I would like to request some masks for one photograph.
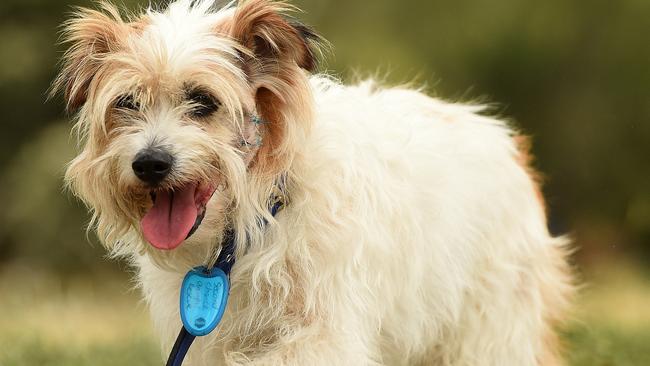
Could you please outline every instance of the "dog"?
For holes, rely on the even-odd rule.
[[[217,330],[196,340],[185,365],[562,365],[556,328],[566,319],[573,288],[569,239],[549,234],[539,180],[530,163],[527,139],[509,124],[487,115],[481,106],[443,102],[410,87],[384,87],[371,80],[348,86],[316,71],[325,41],[308,27],[293,19],[294,7],[271,0],[246,0],[220,7],[211,0],[176,0],[162,10],[148,9],[139,15],[123,16],[115,6],[103,2],[99,10],[79,8],[65,25],[63,39],[70,45],[52,89],[63,93],[68,110],[75,114],[80,151],[65,171],[67,186],[90,208],[91,226],[112,255],[126,258],[133,264],[164,352],[170,350],[181,325],[178,300],[181,282],[189,269],[215,260],[228,229],[234,234],[236,262],[230,275],[230,300]],[[269,202],[278,199],[283,206],[275,216],[269,211]]]

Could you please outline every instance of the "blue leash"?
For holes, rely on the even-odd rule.
[[[184,359],[192,343],[196,337],[208,334],[217,326],[225,309],[229,290],[229,276],[235,261],[235,252],[236,246],[235,233],[232,228],[228,228],[224,234],[221,251],[212,270],[202,266],[189,271],[184,280],[181,291],[181,316],[183,324],[165,366],[181,366]],[[284,203],[280,197],[276,197],[268,210],[274,218],[278,211],[283,207]],[[208,312],[193,309],[197,307],[205,307],[206,297],[213,301]],[[263,218],[260,223],[264,227],[269,223]],[[207,326],[205,317],[210,319]],[[196,295],[200,296],[197,301]]]

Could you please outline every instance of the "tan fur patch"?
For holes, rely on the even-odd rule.
[[[543,176],[537,171],[536,171],[532,165],[534,161],[534,157],[531,152],[532,144],[530,138],[524,135],[515,135],[513,139],[518,150],[517,161],[526,171],[533,181],[536,195],[538,201],[542,210],[546,213],[546,203],[541,188],[543,181]]]
[[[570,254],[570,250],[563,246],[555,245],[549,249],[551,266],[546,267],[552,270],[548,277],[548,281],[540,281],[540,290],[545,312],[543,314],[546,326],[542,335],[543,348],[542,353],[538,358],[538,366],[559,366],[564,364],[561,356],[564,352],[565,348],[560,339],[557,333],[558,328],[565,324],[567,319],[571,304],[575,291],[575,285],[573,279],[571,268],[568,262]]]

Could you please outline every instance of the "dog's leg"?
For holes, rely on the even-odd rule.
[[[476,287],[474,293],[468,297],[468,303],[455,337],[458,342],[450,342],[454,347],[447,347],[446,352],[453,366],[488,366],[511,365],[542,366],[558,366],[562,364],[559,357],[560,349],[554,328],[564,316],[572,287],[566,262],[566,241],[562,238],[546,238],[547,248],[519,265],[510,265],[483,271],[482,280]]]
[[[367,287],[352,280],[356,274],[343,270],[333,271],[323,268],[316,270],[312,267],[290,264],[286,267],[282,264],[282,268],[272,272],[290,274],[291,291],[285,296],[278,294],[279,286],[270,284],[262,285],[249,293],[252,297],[247,299],[243,308],[237,307],[237,300],[233,301],[232,321],[238,324],[233,328],[238,330],[224,343],[224,354],[227,366],[281,366],[308,365],[312,366],[383,365],[380,354],[380,314],[371,292]],[[309,270],[315,270],[321,276],[307,276]],[[275,279],[274,284],[282,283],[282,279]]]

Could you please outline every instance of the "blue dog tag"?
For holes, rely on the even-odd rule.
[[[187,273],[182,283],[180,294],[180,313],[182,322],[186,330],[191,334],[195,336],[203,336],[208,334],[215,329],[222,317],[226,306],[229,292],[229,280],[227,275],[220,269],[215,267],[210,272],[204,265],[193,269]]]

